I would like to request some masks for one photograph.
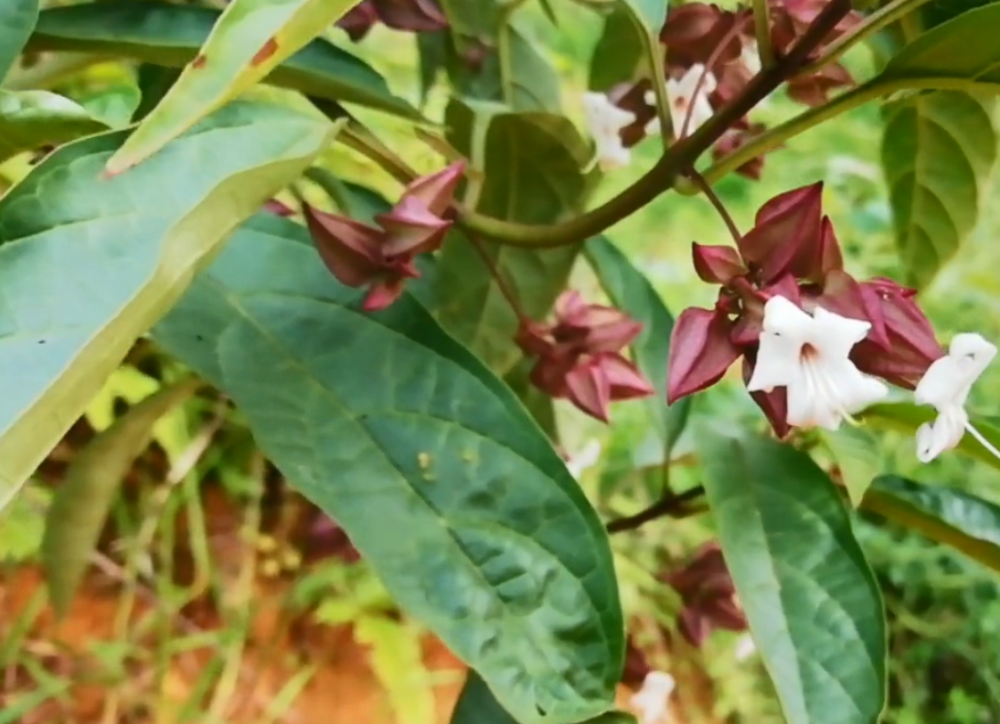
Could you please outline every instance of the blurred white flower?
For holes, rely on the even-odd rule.
[[[574,455],[571,455],[566,464],[574,478],[579,479],[583,472],[597,464],[603,447],[598,439],[590,439],[583,448]]]
[[[603,170],[610,170],[626,166],[631,162],[631,152],[623,145],[620,134],[621,130],[637,120],[635,114],[620,108],[613,104],[607,96],[600,93],[588,92],[583,94],[583,103],[586,122],[590,133],[595,142],[598,162]]]
[[[934,406],[938,413],[936,421],[922,424],[916,433],[917,457],[922,462],[929,462],[945,451],[953,448],[959,444],[967,429],[987,448],[1000,459],[1000,454],[969,422],[964,406],[972,386],[997,354],[997,347],[978,334],[966,333],[956,335],[951,342],[948,354],[932,363],[913,392],[916,403]]]
[[[734,651],[734,656],[737,661],[743,661],[754,655],[757,650],[754,642],[750,634],[746,633],[738,638]]]
[[[761,72],[762,68],[760,57],[758,43],[754,39],[742,45],[740,60],[746,68],[751,74],[755,75]]]
[[[666,85],[674,136],[680,139],[686,117],[691,113],[685,135],[691,134],[712,117],[714,113],[708,97],[717,89],[717,80],[711,72],[707,72],[703,64],[693,64],[680,79],[667,79]],[[655,96],[650,90],[645,96],[648,103],[651,95],[655,104]],[[699,81],[704,73],[704,77],[699,88]],[[658,122],[655,133],[659,131]]]
[[[640,724],[660,724],[668,712],[669,699],[675,688],[676,684],[675,680],[671,675],[664,672],[653,670],[647,674],[639,691],[631,697],[630,704],[636,710]]]

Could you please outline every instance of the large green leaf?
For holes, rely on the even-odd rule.
[[[775,441],[723,435],[705,427],[697,437],[706,490],[725,557],[757,647],[774,684],[789,724],[875,724],[882,710],[886,694],[886,630],[882,602],[877,583],[852,532],[850,521],[834,484],[807,454]]]
[[[498,31],[498,38],[474,70],[462,59],[454,46],[455,36],[445,34],[439,45],[424,47],[424,61],[431,70],[439,63],[446,69],[454,89],[464,98],[502,102],[514,111],[550,111],[556,113],[560,111],[561,82],[558,73],[540,50],[544,47],[534,39],[532,29],[516,19]]]
[[[0,314],[0,379],[18,381],[5,386],[0,405],[0,506],[7,501],[66,431],[136,339],[157,321],[183,292],[196,270],[217,251],[232,229],[299,173],[330,140],[334,129],[327,121],[268,104],[242,102],[231,104],[170,145],[169,149],[125,178],[101,179],[104,163],[126,136],[117,131],[60,147],[0,200],[0,286],[4,291]]]
[[[980,203],[995,162],[998,141],[993,122],[994,98],[955,91],[942,91],[908,98],[886,106],[882,148],[882,160],[889,188],[897,243],[909,283],[919,287],[928,284],[942,265],[952,257],[976,226]]]
[[[890,60],[878,78],[880,80],[896,80],[904,78],[951,78],[975,80],[985,83],[1000,83],[1000,45],[996,42],[1000,29],[1000,4],[993,3],[960,15],[920,35]]]
[[[901,403],[882,403],[871,406],[864,411],[862,416],[864,420],[874,425],[914,435],[921,424],[934,420],[937,414],[932,407],[900,402]],[[993,467],[1000,468],[1000,461],[972,435],[966,434],[955,449]],[[1000,429],[994,424],[980,418],[972,417],[970,421],[991,445],[1000,448]],[[914,455],[917,448],[914,442]]]
[[[587,182],[580,170],[589,154],[575,127],[564,117],[541,113],[497,113],[490,116],[475,112],[466,105],[454,100],[449,106],[447,117],[451,144],[473,160],[473,165],[487,173],[478,198],[478,210],[492,216],[525,223],[550,223],[580,210],[587,190]],[[437,316],[449,331],[501,375],[510,370],[522,354],[512,341],[518,325],[517,317],[470,240],[459,232],[451,233],[439,255]],[[526,314],[537,319],[545,316],[566,284],[572,266],[581,246],[576,245],[541,251],[519,249],[479,239],[482,249],[500,274]]]
[[[453,651],[482,674],[501,703],[522,722],[572,723],[610,709],[623,658],[623,623],[608,539],[598,518],[554,450],[511,392],[465,349],[443,332],[420,304],[406,294],[386,311],[371,315],[359,312],[361,293],[338,285],[322,265],[304,228],[285,219],[262,214],[249,221],[153,334],[156,341],[230,395],[249,421],[261,448],[301,491],[340,523],[401,606],[436,632]]]
[[[28,39],[37,20],[39,12],[39,0],[4,0],[0,5],[0,82],[4,78],[11,68]]]
[[[865,496],[862,508],[918,532],[935,541],[953,547],[992,569],[1000,571],[1000,506],[962,490],[941,486],[929,486],[894,476],[882,476],[875,480]]]
[[[588,86],[591,90],[605,92],[615,85],[619,83],[633,80],[640,68],[644,53],[644,43],[636,43],[636,31],[633,17],[625,7],[618,4],[605,20],[604,28],[591,56]]]
[[[633,266],[626,256],[605,237],[594,237],[587,241],[584,248],[585,256],[597,275],[605,291],[616,306],[643,324],[643,330],[632,346],[635,363],[656,389],[656,395],[646,400],[657,431],[665,446],[665,454],[669,459],[669,452],[685,425],[690,407],[690,398],[685,398],[672,405],[666,405],[667,383],[667,363],[674,320],[671,314],[647,278]]]
[[[72,50],[126,57],[160,65],[179,67],[194,59],[221,15],[217,10],[191,5],[170,4],[156,0],[134,2],[128,0],[109,1],[48,9],[42,12],[29,47],[41,50]],[[392,94],[383,78],[364,61],[326,41],[317,39],[283,62],[266,80],[275,84],[296,89],[313,96],[353,103],[411,117],[419,117],[410,104]]]
[[[232,0],[219,17],[196,58],[188,65],[161,101],[143,120],[128,139],[108,161],[107,171],[112,174],[119,173],[143,161],[202,118],[258,83],[281,63],[300,50],[349,10],[359,0]]]
[[[470,669],[467,674],[466,680],[453,711],[449,724],[519,724],[516,720],[498,703],[489,688],[477,673]],[[631,715],[612,710],[580,724],[636,724],[635,718]]]
[[[21,152],[42,147],[49,144],[56,145],[93,133],[107,129],[107,125],[92,117],[87,110],[77,103],[65,97],[45,91],[26,91],[10,92],[0,90],[0,163]]]
[[[97,436],[73,459],[47,513],[44,537],[42,543],[42,560],[51,602],[57,615],[62,616],[68,611],[77,588],[89,564],[89,558],[96,545],[115,494],[137,458],[149,446],[156,423],[174,408],[190,397],[200,384],[199,380],[189,380],[159,390],[132,407],[110,427]]]

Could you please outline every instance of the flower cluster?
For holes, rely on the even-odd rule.
[[[348,11],[336,24],[348,33],[351,40],[357,42],[363,39],[375,24],[380,22],[393,29],[415,32],[424,32],[440,30],[448,26],[447,20],[434,0],[363,0]]]
[[[957,335],[947,356],[914,298],[915,292],[883,277],[859,282],[845,271],[841,251],[830,219],[821,213],[822,183],[783,193],[767,202],[757,213],[755,227],[739,239],[737,247],[692,245],[694,267],[701,280],[721,286],[714,309],[688,308],[679,316],[673,332],[668,373],[668,403],[717,383],[737,359],[743,358],[743,377],[748,389],[778,435],[784,437],[792,427],[836,429],[843,420],[889,394],[885,382],[915,391],[916,401],[936,407],[940,418],[920,432],[920,457],[926,461],[957,444],[968,424],[962,408],[971,386],[995,354],[996,348],[978,335]]]
[[[679,138],[694,132],[712,116],[714,111],[735,97],[761,69],[752,10],[723,10],[714,4],[690,2],[672,7],[659,37],[665,49],[665,81],[674,138]],[[655,93],[649,78],[633,83],[623,83],[611,88],[607,94],[589,92],[584,99],[587,123],[596,144],[598,157],[606,170],[624,165],[630,161],[630,148],[647,136],[660,133],[655,106]],[[770,32],[775,53],[785,54],[805,31],[821,10],[825,0],[770,0]],[[838,63],[830,63],[813,72],[796,75],[788,81],[789,96],[810,106],[826,102],[830,91],[854,83],[848,71]],[[763,127],[744,117],[736,122],[716,143],[713,153],[716,158],[732,153],[762,131]],[[860,22],[860,17],[852,11],[805,61],[815,60],[828,44]],[[756,158],[736,170],[749,178],[759,179],[764,159]]]
[[[678,616],[678,628],[683,637],[694,646],[700,648],[713,629],[720,629],[738,632],[747,631],[747,621],[737,598],[735,588],[725,563],[721,549],[717,543],[711,542],[702,547],[685,566],[662,577],[665,582],[676,590],[683,600],[683,606]]]
[[[327,213],[305,206],[303,210],[312,238],[324,263],[340,282],[351,287],[369,287],[362,307],[367,311],[381,310],[393,303],[400,295],[407,279],[420,277],[413,261],[418,254],[431,252],[439,248],[446,232],[452,223],[449,214],[456,188],[465,170],[465,162],[458,162],[436,173],[418,178],[406,187],[400,199],[390,211],[375,216],[376,226],[370,226],[339,215]]]
[[[610,402],[645,397],[655,391],[638,369],[619,352],[640,334],[643,326],[614,308],[586,303],[576,291],[568,290],[561,295],[555,305],[556,321],[550,325],[522,319],[515,341],[526,354],[537,357],[529,377],[533,384],[554,398],[567,399],[584,412],[604,422],[608,421]]]

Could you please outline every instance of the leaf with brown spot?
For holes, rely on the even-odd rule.
[[[218,18],[199,55],[184,71],[156,108],[151,111],[126,142],[107,162],[106,171],[111,176],[124,172],[149,157],[204,117],[261,81],[282,62],[305,46],[356,4],[356,0],[234,0]]]

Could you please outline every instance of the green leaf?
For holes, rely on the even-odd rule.
[[[133,115],[133,121],[139,121],[145,118],[159,103],[180,76],[182,69],[165,67],[147,63],[141,63],[137,71],[137,80],[141,95],[141,100]]]
[[[890,60],[876,81],[887,81],[908,78],[949,78],[973,80],[985,83],[1000,83],[1000,45],[995,41],[1000,30],[1000,4],[993,3],[960,15],[920,35]]]
[[[281,63],[300,50],[356,4],[358,0],[231,0],[218,18],[195,60],[187,65],[176,82],[107,163],[107,173],[120,173],[140,163],[203,118],[258,83]]]
[[[997,0],[933,0],[921,8],[921,16],[925,28],[929,29],[948,21],[961,14],[989,4]]]
[[[1000,506],[959,489],[941,486],[929,486],[895,476],[883,476],[875,479],[865,497],[862,508],[922,534],[932,540],[952,547],[996,571],[1000,571]]]
[[[127,178],[101,179],[101,172],[108,157],[123,142],[125,133],[115,132],[63,146],[52,154],[0,200],[0,286],[4,291],[0,314],[0,379],[17,380],[17,385],[7,385],[0,403],[0,459],[4,460],[0,483],[0,507],[7,502],[79,415],[140,334],[144,333],[181,295],[195,271],[217,251],[233,228],[302,171],[329,141],[334,131],[331,125],[279,106],[239,101],[209,118]]]
[[[516,720],[499,704],[487,685],[483,680],[474,670],[470,669],[467,673],[467,678],[457,701],[449,724],[519,724]]]
[[[73,459],[48,511],[42,545],[42,561],[51,602],[57,616],[62,617],[68,612],[77,588],[89,564],[89,558],[97,543],[115,494],[137,458],[148,446],[152,439],[154,426],[164,416],[191,396],[201,383],[197,379],[162,388],[132,407],[111,426],[97,436]]]
[[[886,628],[880,591],[853,533],[848,516],[834,484],[807,454],[772,440],[725,436],[705,427],[697,437],[706,490],[724,555],[759,651],[778,694],[788,724],[875,724],[883,708],[886,695]]]
[[[444,65],[454,88],[463,98],[496,101],[506,104],[511,111],[548,111],[559,114],[561,107],[561,81],[558,73],[540,51],[543,46],[533,37],[532,29],[516,19],[498,31],[498,37],[494,44],[496,48],[488,51],[476,70],[471,70],[461,59],[453,44],[454,36],[450,36],[443,50],[445,54]]]
[[[592,90],[606,92],[614,85],[634,79],[641,66],[643,55],[643,44],[636,42],[636,31],[633,19],[627,9],[618,4],[612,13],[607,16],[602,33],[594,49],[591,59],[588,87]]]
[[[627,7],[650,33],[658,35],[666,20],[669,4],[668,0],[621,0],[622,4]]]
[[[191,5],[170,4],[156,0],[133,2],[129,0],[110,1],[47,9],[42,12],[28,47],[38,50],[70,50],[120,56],[165,66],[180,67],[194,59],[221,15],[217,10]],[[406,101],[392,94],[383,78],[364,61],[324,40],[317,39],[287,59],[266,78],[268,82],[302,91],[308,95],[357,104],[412,118],[419,118],[417,111]]]
[[[835,459],[850,500],[854,507],[858,507],[873,480],[881,471],[881,458],[878,441],[869,429],[847,425],[840,427],[837,431],[821,430],[821,436]]]
[[[918,405],[911,403],[880,403],[869,407],[861,415],[862,419],[869,423],[915,436],[917,430],[923,423],[933,421],[938,413],[931,407]],[[1000,469],[1000,461],[972,435],[966,434],[955,449],[993,467]],[[981,418],[970,416],[970,421],[989,443],[995,447],[1000,447],[1000,429],[996,425]],[[914,442],[914,456],[916,446]]]
[[[449,26],[455,33],[483,41],[488,41],[495,38],[501,21],[501,6],[504,0],[441,0],[441,7],[448,20]]]
[[[0,82],[6,76],[18,57],[31,34],[39,15],[39,0],[4,0],[0,5]]]
[[[976,226],[980,203],[995,163],[998,140],[993,123],[994,98],[953,91],[942,91],[915,96],[885,107],[882,160],[889,188],[897,243],[909,283],[919,287],[926,286],[938,271],[957,251]]]
[[[24,91],[12,92],[0,90],[0,163],[24,151],[37,149],[49,144],[56,145],[90,134],[108,129],[106,125],[93,117],[84,107],[65,97],[45,91]]]
[[[549,224],[581,209],[589,185],[580,170],[589,154],[573,123],[564,117],[541,113],[498,113],[488,117],[455,100],[450,104],[446,120],[453,133],[448,140],[486,173],[478,198],[477,210],[488,215],[524,223]],[[458,231],[450,233],[438,258],[436,315],[448,331],[500,374],[508,372],[522,355],[512,340],[518,325],[517,317],[484,262],[465,235]],[[565,286],[580,247],[576,245],[541,251],[519,249],[479,240],[485,253],[501,275],[528,317],[543,318]]]
[[[685,398],[671,406],[666,404],[667,382],[667,363],[674,319],[662,300],[646,277],[632,265],[626,256],[604,236],[589,238],[584,247],[585,256],[597,275],[602,286],[614,305],[643,325],[643,330],[632,346],[633,357],[639,368],[656,389],[656,395],[646,401],[659,436],[665,447],[665,458],[669,459],[670,450],[684,428],[690,408],[690,398]]]
[[[302,493],[339,522],[401,607],[430,627],[457,655],[481,673],[504,706],[523,723],[569,724],[610,709],[623,660],[623,622],[609,544],[600,521],[550,444],[510,391],[467,351],[436,325],[426,310],[407,294],[385,311],[371,315],[358,312],[362,292],[339,286],[321,263],[303,226],[263,213],[250,221],[153,334],[161,345],[227,393],[245,415],[262,450]]]
[[[461,691],[450,720],[450,724],[519,724],[516,720],[499,704],[487,685],[475,671],[471,669],[467,672],[466,681]],[[632,715],[612,710],[580,724],[636,724],[636,719]]]

